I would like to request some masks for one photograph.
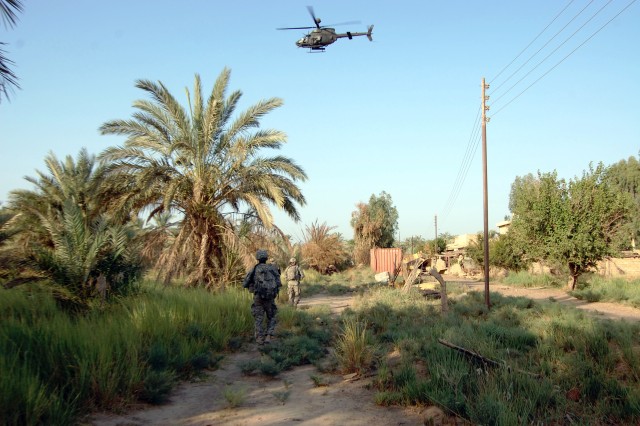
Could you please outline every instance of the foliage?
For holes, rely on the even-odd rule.
[[[44,159],[49,173],[37,172],[38,178],[25,178],[36,187],[32,190],[11,191],[8,210],[13,215],[3,228],[12,234],[5,249],[13,251],[13,257],[22,259],[13,262],[14,276],[4,285],[11,286],[25,282],[47,278],[68,291],[72,299],[77,297],[82,305],[95,293],[95,283],[99,276],[104,278],[112,294],[123,294],[130,291],[142,271],[138,242],[138,233],[133,224],[126,222],[126,216],[109,210],[108,195],[103,191],[104,167],[96,163],[95,158],[82,149],[75,160],[69,155],[61,162],[52,152]]]
[[[246,400],[247,396],[247,391],[245,388],[241,388],[235,387],[237,388],[227,386],[223,391],[223,395],[226,401],[229,408],[236,408],[244,404]]]
[[[10,238],[16,233],[8,225],[8,224],[15,214],[7,209],[7,208],[0,205],[0,282],[9,279],[19,267],[20,257],[16,252],[16,250],[8,245]]]
[[[436,248],[438,254],[443,253],[446,249],[447,245],[450,241],[454,239],[454,236],[448,233],[442,233],[435,239],[425,241],[424,247],[421,249],[429,256],[434,256],[436,253]]]
[[[572,179],[568,183],[558,178],[556,172],[541,174],[536,178],[531,175],[517,179],[512,186],[510,205],[514,218],[509,232],[517,242],[529,259],[559,261],[568,266],[572,280],[569,284],[571,288],[575,288],[578,277],[604,257],[613,253],[612,241],[626,222],[629,210],[627,199],[604,180],[604,167],[600,163],[595,169],[591,168],[580,178]]]
[[[489,230],[489,265],[493,267],[503,268],[514,271],[519,271],[527,267],[528,263],[522,250],[510,234],[500,235],[494,230]],[[484,237],[483,233],[478,233],[467,249],[467,256],[472,259],[479,268],[483,270],[484,260]]]
[[[640,236],[640,161],[636,158],[632,156],[608,167],[605,173],[604,180],[621,192],[626,194],[630,197],[633,207],[630,211],[630,217],[628,222],[624,225],[619,234],[620,238],[616,241],[616,246],[622,249],[631,249]]]
[[[344,320],[342,329],[336,340],[335,349],[335,355],[343,373],[362,373],[367,371],[372,367],[375,360],[375,348],[371,345],[372,341],[367,330],[367,322],[351,317]]]
[[[372,194],[367,204],[363,203],[357,203],[355,212],[352,212],[351,225],[354,230],[355,249],[354,256],[356,263],[363,264],[368,264],[369,260],[369,249],[376,247],[387,248],[393,246],[395,233],[398,227],[398,213],[393,203],[390,195],[383,190],[378,197]]]
[[[497,236],[497,238],[490,240],[489,257],[490,265],[516,272],[528,269],[529,264],[522,249],[517,243],[512,233],[508,233],[506,234]]]
[[[301,252],[304,263],[313,269],[322,273],[328,273],[331,265],[338,270],[343,270],[349,259],[341,234],[332,232],[335,228],[327,225],[326,223],[320,224],[317,221],[306,227],[304,235],[304,240],[301,247]]]
[[[510,272],[505,278],[500,281],[510,286],[527,287],[562,287],[565,283],[560,282],[557,276],[549,274],[533,274],[526,271],[519,271],[515,272]]]
[[[427,241],[420,236],[412,236],[401,241],[396,241],[395,246],[401,248],[403,253],[407,254],[411,254],[419,252],[424,251],[427,246]],[[433,246],[433,241],[431,241],[432,245]],[[430,249],[433,250],[433,247]]]
[[[603,301],[620,303],[640,308],[640,280],[627,280],[622,278],[606,279],[594,274],[570,293],[576,298],[591,301]]]
[[[434,310],[434,305],[417,294],[413,295],[382,288],[366,295],[349,315],[369,324],[371,346],[377,345],[382,351],[400,354],[399,362],[392,364],[381,361],[372,385],[377,392],[376,402],[381,405],[435,405],[474,424],[564,424],[570,412],[572,422],[578,424],[636,424],[640,419],[640,364],[637,357],[637,343],[640,338],[640,325],[633,323],[604,321],[585,315],[582,311],[552,303],[538,303],[526,298],[503,297],[499,294],[492,294],[492,309],[485,309],[482,292],[472,292],[461,298],[449,299],[450,312],[444,316]],[[442,339],[499,363],[493,366],[441,344]]]
[[[332,337],[332,323],[329,310],[321,308],[312,308],[307,311],[297,310],[289,306],[282,306],[278,311],[278,327],[276,339],[260,348],[262,355],[259,360],[254,359],[242,362],[239,366],[243,374],[253,374],[259,372],[264,375],[272,377],[276,376],[282,372],[296,366],[314,363],[318,362],[325,354],[324,346],[328,344]]]
[[[226,96],[231,71],[225,68],[218,77],[208,98],[203,97],[200,76],[195,76],[193,95],[187,90],[188,108],[183,107],[161,82],[138,80],[136,86],[151,96],[152,100],[139,100],[133,103],[137,110],[131,120],[115,120],[104,123],[100,129],[101,133],[128,136],[123,146],[107,148],[100,157],[108,163],[109,184],[120,205],[129,205],[137,213],[147,209],[149,219],[162,212],[170,212],[179,218],[178,231],[165,252],[158,258],[157,267],[166,282],[174,276],[184,276],[186,285],[212,287],[241,279],[244,269],[255,262],[254,252],[246,241],[251,241],[255,227],[271,230],[274,222],[269,208],[272,204],[296,220],[300,219],[295,203],[305,205],[305,199],[295,182],[307,179],[304,171],[289,158],[282,156],[262,156],[263,149],[279,149],[287,138],[282,131],[258,128],[261,117],[282,105],[282,100],[275,98],[263,100],[241,112],[232,120],[242,94],[239,90]]]
[[[15,190],[10,193],[8,209],[16,215],[9,224],[17,235],[16,242],[16,247],[45,246],[51,246],[51,236],[41,218],[49,217],[62,212],[65,203],[73,203],[80,211],[85,222],[89,224],[108,211],[108,205],[109,195],[103,191],[104,179],[104,167],[96,162],[95,156],[88,154],[87,150],[82,148],[75,159],[68,155],[63,161],[58,159],[55,154],[49,152],[44,161],[48,172],[36,171],[37,177],[24,177],[27,181],[33,185],[35,189],[23,190]]]
[[[71,293],[86,301],[96,289],[98,278],[102,275],[109,284],[111,291],[117,294],[124,294],[134,281],[139,280],[141,270],[136,248],[132,244],[134,232],[125,226],[109,225],[106,217],[99,217],[92,223],[85,222],[81,211],[71,200],[67,200],[60,213],[49,217],[41,217],[40,220],[50,236],[52,247],[34,247],[34,264],[56,283],[69,289]]]
[[[493,267],[503,268],[508,270],[517,272],[526,269],[529,263],[522,248],[511,232],[504,235],[500,235],[495,231],[489,231],[489,264]],[[471,242],[467,250],[467,254],[482,270],[484,263],[484,234],[478,233],[476,239]]]
[[[109,304],[84,316],[71,316],[59,308],[52,298],[50,286],[27,284],[13,289],[0,289],[0,416],[5,424],[74,424],[83,416],[94,410],[120,410],[139,398],[158,404],[165,399],[178,380],[190,377],[201,369],[214,366],[218,358],[216,354],[227,349],[232,339],[241,336],[249,337],[254,325],[249,311],[250,297],[247,292],[231,289],[220,295],[205,291],[148,287],[139,295],[122,299],[120,303]]]
[[[3,95],[9,100],[9,91],[12,86],[19,89],[18,78],[12,70],[10,66],[14,63],[4,55],[5,52],[2,46],[6,43],[0,42],[0,103]],[[14,26],[17,20],[17,13],[22,12],[23,8],[21,0],[0,0],[0,16],[7,27],[11,27]]]

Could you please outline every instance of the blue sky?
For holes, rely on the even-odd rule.
[[[6,200],[10,190],[30,187],[23,177],[44,169],[43,158],[51,151],[60,158],[76,154],[83,147],[96,154],[108,146],[124,142],[120,137],[99,135],[98,127],[107,120],[130,118],[132,102],[145,96],[134,84],[140,78],[163,82],[185,105],[185,87],[192,88],[195,73],[200,74],[207,93],[224,66],[232,69],[230,89],[243,91],[241,110],[264,98],[281,97],[285,105],[263,119],[262,126],[286,131],[289,140],[281,151],[302,166],[310,178],[300,185],[308,202],[301,210],[302,222],[294,223],[278,212],[275,223],[299,240],[305,227],[318,220],[351,239],[350,217],[358,202],[367,202],[371,194],[389,193],[399,213],[400,239],[415,235],[434,238],[434,216],[438,214],[438,231],[455,234],[480,232],[483,223],[481,150],[476,150],[452,205],[452,191],[468,151],[480,139],[475,129],[483,76],[491,83],[487,131],[490,229],[508,213],[509,188],[517,175],[555,170],[566,179],[581,175],[591,162],[609,165],[640,153],[640,4],[630,0],[560,0],[414,1],[321,1],[312,5],[323,24],[357,20],[362,23],[336,27],[340,31],[365,31],[368,24],[375,24],[372,43],[363,37],[337,40],[325,53],[311,54],[293,44],[305,30],[275,31],[276,27],[313,25],[304,2],[283,0],[269,2],[237,1],[32,1],[26,1],[16,28],[0,30],[0,35],[22,86],[0,105],[0,138],[2,149],[0,200]],[[629,7],[601,30],[602,26],[630,3]]]

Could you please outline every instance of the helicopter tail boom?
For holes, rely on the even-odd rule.
[[[351,39],[354,37],[359,36],[365,36],[370,40],[368,41],[372,41],[372,35],[373,25],[370,25],[367,32],[347,32],[343,34],[335,34],[336,39],[337,38],[346,38],[344,37]]]

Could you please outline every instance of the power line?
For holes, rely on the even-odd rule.
[[[540,48],[532,55],[515,71],[503,82],[493,89],[492,94],[494,94],[507,82],[516,74],[550,43],[552,41],[569,26],[572,22],[586,10],[595,0],[592,0],[582,9],[564,26],[557,32]],[[610,3],[613,0],[609,0]]]
[[[508,64],[488,83],[491,84],[511,65],[539,38],[556,20],[573,2],[575,0],[571,0],[552,20],[525,48]]]
[[[512,99],[494,113],[491,115],[494,116],[504,109],[519,97],[563,62],[576,51],[580,48],[585,44],[616,18],[630,7],[637,0],[633,0],[609,20],[584,41],[563,58],[551,68],[532,83]]]
[[[468,144],[450,194],[443,210],[443,216],[446,218],[452,209],[462,188],[479,144],[480,140],[479,135],[480,125],[479,117],[481,112],[479,108]],[[529,48],[567,9],[575,0],[571,0],[552,20],[516,57],[496,75],[493,80],[495,80]],[[514,73],[504,82],[506,82],[537,54],[542,48],[533,55]],[[543,47],[543,48],[559,34],[562,30],[552,37]],[[586,6],[577,15],[573,17],[569,23],[576,19],[576,17],[586,9]],[[595,0],[591,0],[590,4]],[[563,29],[567,27],[568,23]]]
[[[453,186],[444,208],[443,211],[443,216],[446,218],[453,207],[456,201],[466,177],[478,146],[479,121],[481,110],[479,107],[476,115],[466,150],[459,169]]]
[[[584,23],[573,33],[552,51],[543,59],[514,84],[508,90],[493,101],[492,104],[493,105],[501,99],[535,70],[550,57],[580,31],[596,16],[606,7],[613,1],[610,0],[603,6]]]
[[[472,157],[473,147],[473,135],[477,132],[478,120],[480,114],[480,110],[479,108],[477,113],[467,147],[455,180],[454,185],[445,205],[443,211],[446,217],[453,204],[462,181],[464,180],[463,176],[465,175],[465,169],[467,169],[467,164]]]

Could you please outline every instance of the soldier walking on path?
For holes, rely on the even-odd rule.
[[[289,262],[289,266],[285,270],[285,276],[287,280],[288,292],[289,301],[290,305],[296,308],[300,300],[300,281],[304,278],[304,274],[297,264],[296,259],[292,257]]]
[[[276,325],[276,321],[277,307],[275,301],[281,286],[280,271],[276,265],[272,264],[267,264],[268,254],[266,250],[257,250],[256,257],[258,264],[247,273],[243,283],[243,287],[248,289],[254,296],[251,311],[255,321],[255,336],[256,342],[260,345],[270,342],[273,337]],[[266,318],[266,330],[265,327],[265,316]]]

